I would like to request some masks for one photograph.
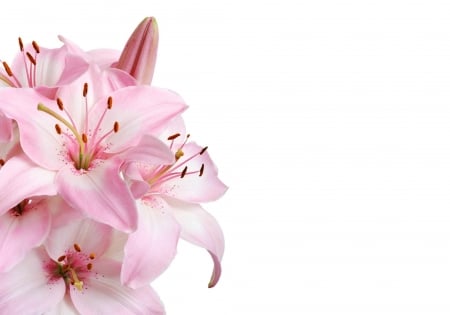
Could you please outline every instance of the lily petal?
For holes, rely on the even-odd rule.
[[[54,183],[55,173],[41,168],[32,163],[29,159],[22,154],[22,155],[11,158],[0,170],[0,215],[3,214],[25,199],[34,196],[48,196],[57,195],[56,187]]]
[[[119,278],[121,263],[107,259],[100,259],[95,261],[94,267],[92,271],[98,273],[99,277],[92,277],[88,279],[86,284],[87,292],[77,290],[73,287],[70,291],[70,295],[75,306],[81,314],[118,314],[129,315],[142,314],[161,315],[165,314],[163,306],[158,296],[150,286],[146,286],[138,289],[134,289],[121,285]]]
[[[29,250],[42,244],[50,231],[51,221],[51,217],[49,209],[45,200],[40,200],[34,205],[27,205],[22,215],[16,216],[10,213],[6,213],[0,217],[0,258],[0,272],[5,272],[9,270],[22,260],[29,251]]]
[[[65,225],[58,228],[52,228],[45,244],[49,256],[56,260],[57,260],[59,256],[69,248],[73,248],[74,241],[81,247],[84,252],[90,253],[94,253],[98,256],[101,256],[107,250],[111,243],[112,235],[113,230],[108,226],[89,219],[77,219],[79,220],[74,220]]]
[[[175,255],[180,232],[180,228],[178,223],[172,216],[170,212],[160,209],[160,205],[144,201],[138,201],[139,221],[137,230],[130,235],[128,241],[125,246],[125,255],[122,268],[121,281],[132,288],[137,288],[147,285],[162,273],[169,266]]]
[[[76,209],[82,211],[86,216],[99,222],[104,223],[124,232],[130,232],[135,230],[137,226],[137,212],[134,200],[126,184],[119,175],[119,170],[121,162],[119,160],[109,159],[110,160],[101,161],[95,166],[87,172],[76,171],[72,165],[67,166],[58,172],[55,181],[58,188],[58,191],[63,199]]]
[[[220,264],[224,251],[224,237],[221,229],[215,218],[203,209],[200,205],[184,203],[173,199],[166,198],[174,216],[180,225],[181,227],[181,238],[193,244],[206,249],[212,257],[214,264],[213,272],[208,286],[211,288],[216,285],[219,280],[221,273],[221,264]]]
[[[43,263],[49,259],[42,249],[34,249],[23,260],[10,271],[6,273],[0,273],[0,314],[41,314],[52,309],[63,299],[65,292],[65,284],[63,278],[49,282],[48,277],[43,268]]]

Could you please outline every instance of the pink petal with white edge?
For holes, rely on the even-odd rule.
[[[139,221],[137,230],[130,235],[128,241],[125,246],[125,254],[121,276],[121,281],[132,288],[136,288],[147,285],[162,273],[169,266],[175,255],[180,232],[180,227],[169,211],[165,211],[163,203],[158,203],[158,200],[148,201],[137,201],[139,216]]]
[[[44,269],[44,263],[50,260],[43,250],[39,249],[34,249],[17,265],[10,271],[6,273],[0,273],[0,314],[41,314],[52,309],[63,299],[65,292],[65,284],[62,278],[49,283],[48,275]]]
[[[182,178],[179,177],[163,182],[157,190],[161,193],[180,200],[193,203],[197,203],[213,201],[218,199],[226,192],[228,188],[218,177],[218,172],[216,167],[210,157],[207,151],[202,154],[197,156],[180,167],[178,167],[178,171],[182,171],[185,166],[187,166],[187,175]],[[187,159],[192,156],[199,153],[203,148],[192,142],[186,144],[183,148],[184,156],[180,159],[176,165],[180,164]],[[202,168],[202,164],[204,165],[202,176],[199,176],[198,171]],[[189,172],[197,172],[193,174],[189,174]]]
[[[33,248],[41,245],[49,233],[51,224],[51,218],[50,211],[45,200],[40,200],[33,205],[34,201],[25,207],[22,215],[16,216],[11,213],[6,213],[0,217],[0,272],[8,271],[24,258],[27,253]]]
[[[161,315],[165,314],[164,308],[158,296],[150,286],[134,289],[121,285],[119,278],[121,263],[106,259],[97,259],[93,264],[93,272],[99,275],[85,280],[85,285],[84,290],[80,291],[71,286],[70,295],[75,306],[81,314],[109,314],[134,315],[138,314],[147,315]]]
[[[83,252],[96,254],[96,256],[101,256],[108,248],[111,242],[113,230],[108,226],[89,219],[78,219],[67,223],[67,224],[58,228],[53,228],[48,236],[45,246],[50,256],[56,261],[68,248],[73,248],[74,242],[80,246]]]
[[[38,167],[23,155],[12,157],[0,170],[0,215],[3,214],[27,198],[35,196],[46,196],[57,195],[56,187],[54,183],[55,173]]]
[[[193,244],[206,249],[210,254],[214,263],[214,269],[208,286],[211,287],[215,286],[219,280],[221,273],[221,266],[220,262],[223,256],[224,250],[224,238],[223,233],[219,225],[213,216],[212,216],[197,204],[190,204],[167,198],[168,203],[173,214],[181,227],[181,238]]]
[[[70,165],[59,171],[56,177],[56,183],[58,191],[63,199],[76,209],[80,211],[90,218],[96,221],[107,224],[123,232],[130,232],[135,230],[137,226],[137,212],[135,203],[131,194],[126,184],[119,175],[119,170],[121,162],[117,160],[109,159],[110,160],[99,161],[87,171],[77,171],[74,167]]]

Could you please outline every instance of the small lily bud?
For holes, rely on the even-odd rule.
[[[147,17],[139,24],[128,40],[115,67],[127,72],[131,75],[141,84],[151,84],[155,66],[158,44],[158,26],[154,17]]]

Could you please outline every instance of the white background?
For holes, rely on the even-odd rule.
[[[242,1],[119,1],[63,1],[42,1],[10,1],[2,5],[0,59],[11,60],[17,48],[16,39],[20,34],[26,42],[34,39],[47,48],[58,45],[56,35],[61,34],[73,40],[86,50],[101,47],[121,49],[132,30],[147,15],[157,16],[160,30],[160,47],[154,84],[178,91],[191,106],[185,116],[192,137],[198,142],[207,145],[220,170],[221,177],[231,188],[222,200],[204,206],[220,221],[226,236],[227,246],[223,264],[223,278],[215,289],[207,289],[211,263],[205,251],[183,244],[172,267],[154,284],[164,302],[169,315],[201,314],[450,314],[450,2],[429,0],[391,1]]]

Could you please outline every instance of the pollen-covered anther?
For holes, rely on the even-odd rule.
[[[5,163],[6,162],[2,159],[0,159],[0,166],[3,166]]]
[[[26,52],[26,55],[30,62],[35,66],[36,66],[36,61],[34,57],[28,52]]]
[[[62,111],[64,110],[64,106],[62,100],[59,98],[56,99],[58,108]]]
[[[111,96],[109,96],[107,100],[107,108],[110,109],[112,108],[113,100]]]
[[[175,156],[176,160],[180,159],[184,154],[184,152],[180,149],[178,149],[175,154]]]
[[[181,176],[179,177],[184,178],[187,172],[187,168],[188,169],[186,165],[185,167],[181,173]]]
[[[75,250],[75,251],[80,252],[81,252],[81,248],[76,242],[73,246]]]
[[[88,92],[88,83],[84,83],[83,88],[83,97],[86,97]]]
[[[59,124],[55,124],[55,129],[58,135],[59,133],[59,136],[62,132],[61,127],[60,128]]]
[[[56,260],[59,262],[61,262],[65,260],[67,258],[65,257],[67,256],[63,255],[61,256]]]
[[[20,51],[23,51],[24,47],[21,37],[18,37],[18,39]]]
[[[175,139],[179,137],[180,135],[180,133],[176,133],[172,135],[167,138],[167,140],[169,140],[170,141]]]
[[[90,253],[89,257],[91,260],[95,259],[96,255],[95,257],[95,253]]]
[[[88,138],[86,134],[84,132],[82,135],[82,139],[83,143],[87,144],[86,143],[88,142]]]
[[[36,53],[40,53],[40,49],[39,46],[36,41],[32,41],[32,45],[34,49],[36,52]]]
[[[116,134],[119,130],[119,123],[116,121],[114,124],[113,129]]]
[[[12,77],[13,75],[13,73],[8,64],[4,61],[2,63],[4,68],[8,75],[8,76]]]
[[[203,175],[204,171],[204,165],[203,162],[199,171],[199,177],[201,177]]]
[[[93,264],[92,263],[88,263],[86,266],[86,267],[89,271],[92,270],[93,266]]]

